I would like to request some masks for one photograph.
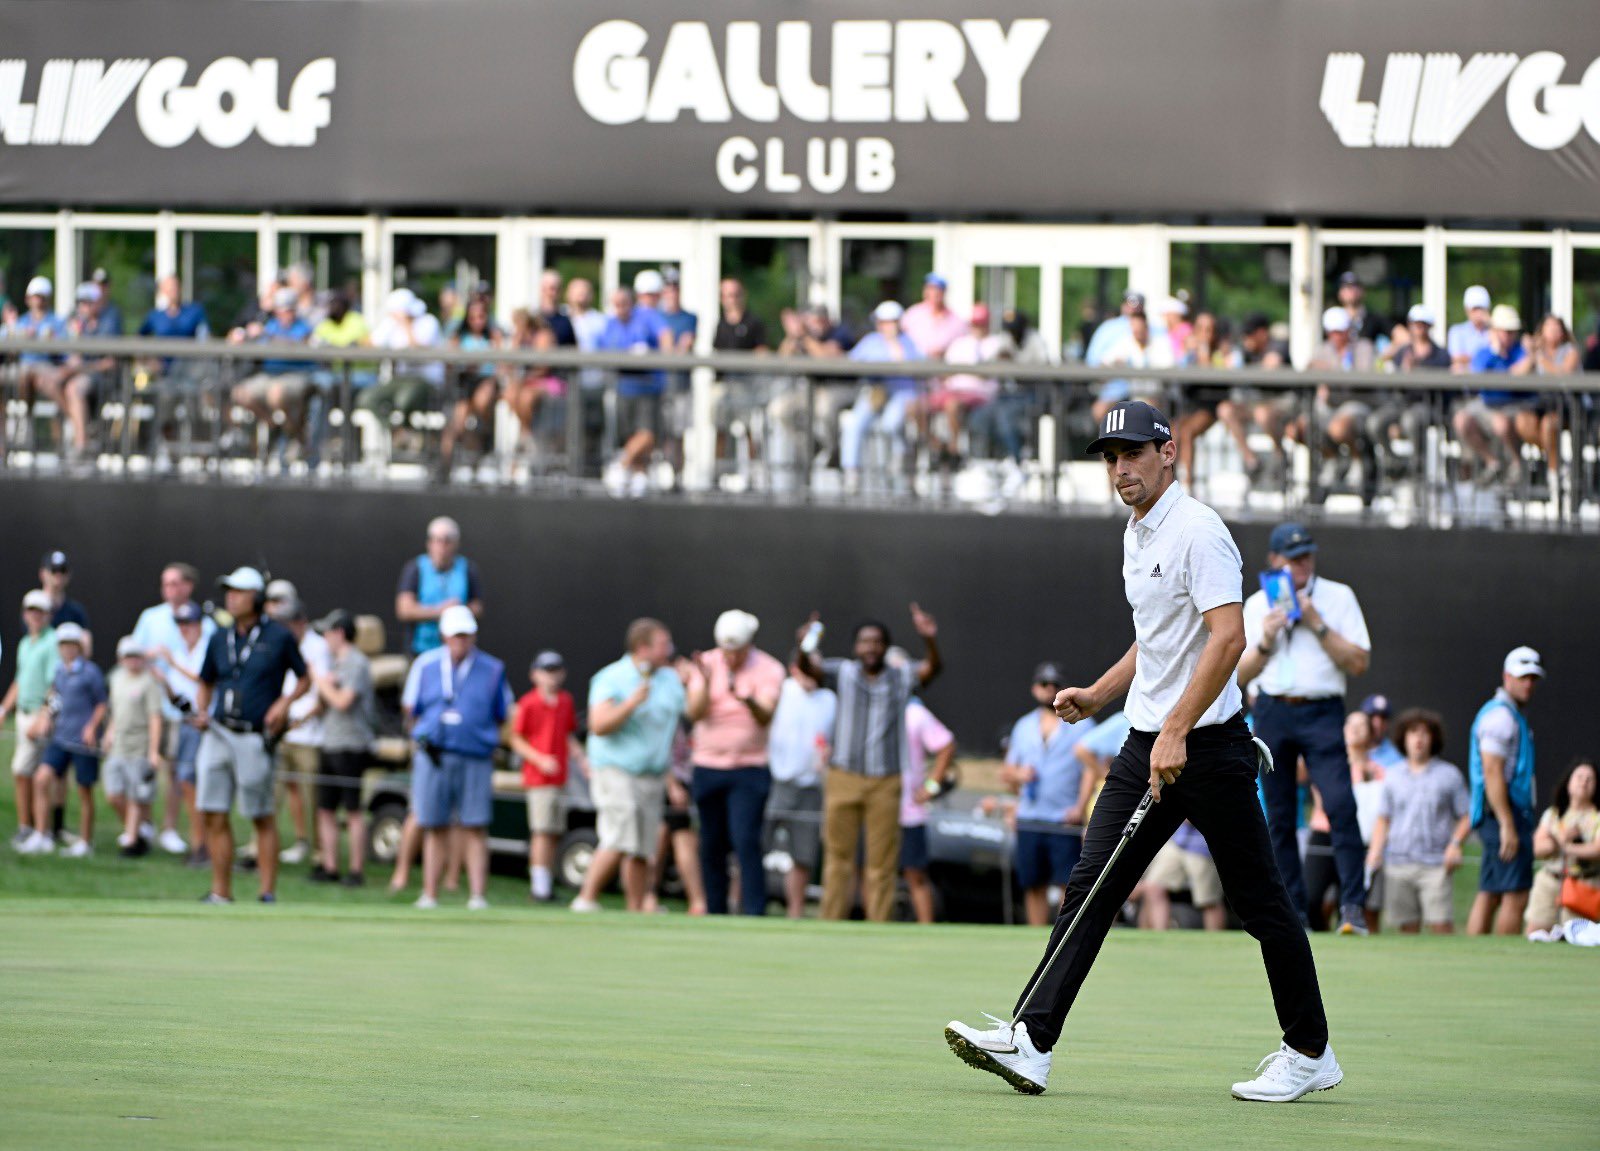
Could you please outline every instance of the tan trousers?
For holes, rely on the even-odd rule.
[[[856,855],[863,824],[866,832],[865,871],[862,894],[867,919],[880,922],[891,919],[899,866],[901,781],[898,775],[874,780],[830,766],[824,790],[824,863],[821,914],[824,919],[843,920],[850,915],[857,879]]]

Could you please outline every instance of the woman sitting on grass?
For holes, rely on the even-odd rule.
[[[1534,855],[1543,862],[1536,872],[1527,910],[1525,932],[1545,931],[1576,916],[1560,903],[1563,877],[1570,876],[1588,884],[1600,886],[1600,811],[1596,805],[1597,784],[1600,780],[1593,757],[1581,757],[1573,762],[1554,788],[1551,806],[1544,811],[1534,835]]]

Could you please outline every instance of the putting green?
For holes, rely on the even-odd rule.
[[[1346,1084],[1288,1107],[1235,1103],[1227,1089],[1277,1043],[1259,952],[1243,934],[1113,932],[1073,1017],[1046,1096],[1026,1098],[955,1060],[940,1037],[946,1019],[1004,1012],[1043,943],[1033,930],[591,916],[525,906],[427,912],[383,905],[242,904],[229,908],[125,899],[11,898],[1,900],[0,973],[8,1002],[0,1021],[0,1079],[7,1093],[0,1144],[7,1148],[402,1147],[1087,1147],[1594,1147],[1594,954],[1512,940],[1317,937],[1315,946]]]

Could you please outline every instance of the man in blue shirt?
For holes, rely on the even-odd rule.
[[[1532,884],[1535,795],[1535,758],[1533,734],[1524,712],[1545,672],[1538,652],[1523,645],[1510,651],[1503,662],[1502,685],[1477,713],[1471,728],[1469,751],[1472,825],[1478,832],[1482,847],[1479,891],[1469,911],[1467,934],[1520,934]]]
[[[66,851],[69,856],[80,858],[91,856],[94,806],[93,789],[99,777],[100,737],[107,708],[107,688],[102,672],[86,658],[86,633],[78,624],[67,622],[54,629],[60,660],[46,705],[36,717],[29,737],[37,741],[49,738],[35,776],[35,800],[36,833],[29,846],[29,853],[48,853],[54,850],[54,839],[50,831],[58,780],[64,782],[69,766],[73,771],[80,799],[80,839]]]
[[[283,416],[283,429],[279,441],[280,451],[286,451],[289,443],[299,438],[316,363],[270,358],[261,360],[258,371],[233,387],[232,403],[248,410],[265,426],[273,427],[275,412]],[[259,343],[308,343],[312,333],[312,326],[298,315],[298,297],[293,288],[279,287],[273,293],[271,315],[261,327]],[[229,338],[242,338],[242,333],[236,333]]]
[[[847,486],[859,487],[862,455],[868,437],[876,431],[888,438],[891,446],[891,476],[899,475],[905,446],[903,432],[907,415],[918,396],[918,383],[913,377],[874,377],[866,380],[852,409],[852,418],[841,435],[840,458]],[[849,353],[849,359],[859,362],[882,363],[914,361],[924,358],[915,344],[900,328],[904,310],[898,302],[887,300],[879,304],[873,311],[874,329],[866,334]]]
[[[1051,922],[1052,910],[1049,888],[1064,888],[1080,854],[1082,829],[1096,774],[1084,770],[1075,748],[1096,726],[1092,719],[1068,726],[1054,713],[1054,699],[1067,681],[1057,664],[1046,660],[1034,672],[1032,695],[1037,706],[1017,721],[1008,741],[1001,779],[1018,794],[1015,862],[1017,877],[1024,891],[1027,920],[1031,926],[1044,926]]]
[[[1477,455],[1480,466],[1476,477],[1481,484],[1491,484],[1503,478],[1513,482],[1520,478],[1520,453],[1522,441],[1516,427],[1516,417],[1519,410],[1540,400],[1536,393],[1494,389],[1480,392],[1462,404],[1454,414],[1453,421],[1457,436]],[[1519,313],[1510,305],[1501,304],[1493,308],[1488,342],[1473,354],[1467,369],[1472,374],[1524,374],[1525,349],[1519,337],[1522,326]],[[1504,446],[1508,462],[1502,465],[1496,444]]]
[[[1389,700],[1385,694],[1373,694],[1366,697],[1360,705],[1360,710],[1369,717],[1372,731],[1373,744],[1368,756],[1380,767],[1386,771],[1403,766],[1406,761],[1405,755],[1399,750],[1388,733],[1391,713]]]
[[[666,625],[647,617],[630,623],[626,638],[627,654],[594,675],[589,687],[587,760],[591,766],[590,784],[597,813],[599,845],[571,910],[584,912],[599,910],[598,896],[620,867],[628,911],[642,911],[649,886],[663,812],[666,774],[671,764],[672,743],[687,703],[685,683],[694,672],[685,658],[673,665],[674,646]]]
[[[617,436],[623,445],[619,460],[620,467],[635,494],[643,494],[647,487],[645,475],[650,456],[661,433],[661,399],[665,384],[664,373],[619,371],[615,374],[617,395]],[[620,286],[611,295],[612,310],[596,344],[596,351],[651,353],[671,350],[673,335],[657,310],[637,306],[634,291]]]
[[[287,724],[289,705],[311,689],[311,680],[293,634],[283,625],[263,616],[266,583],[258,570],[242,566],[217,582],[225,591],[225,606],[233,623],[212,635],[201,664],[194,721],[204,732],[197,765],[197,809],[203,813],[212,870],[212,889],[202,900],[208,903],[232,903],[233,837],[229,814],[237,793],[240,813],[255,823],[262,902],[273,903],[279,852],[272,756],[266,740],[280,736]],[[288,695],[282,694],[287,673],[296,675],[295,689]]]
[[[138,331],[139,335],[151,338],[201,340],[208,338],[209,330],[204,309],[196,302],[183,303],[181,292],[181,283],[176,275],[167,275],[158,280],[154,306],[144,319]]]
[[[412,807],[418,825],[424,830],[423,891],[415,906],[426,909],[437,907],[437,896],[452,821],[461,827],[466,837],[465,859],[469,882],[469,911],[488,907],[485,896],[488,868],[487,830],[492,814],[492,756],[500,741],[500,728],[515,706],[502,661],[477,649],[478,622],[469,607],[456,603],[441,615],[439,624],[445,645],[413,662],[402,696],[413,742]]]

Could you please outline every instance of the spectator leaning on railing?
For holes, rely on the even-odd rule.
[[[260,361],[257,371],[236,385],[232,393],[232,403],[247,410],[278,438],[280,453],[286,453],[289,444],[299,439],[303,433],[315,363],[268,357]],[[237,329],[229,334],[229,342],[308,343],[313,327],[297,314],[297,297],[292,289],[286,287],[275,290],[272,300],[272,313],[261,326],[258,336],[250,337],[247,329]],[[282,419],[282,429],[275,427],[275,419]]]
[[[398,414],[404,416],[435,406],[444,387],[444,368],[441,362],[410,362],[388,361],[381,367],[377,384],[362,391],[357,406],[386,421]],[[426,304],[407,288],[396,288],[386,297],[382,316],[371,331],[371,345],[377,349],[397,350],[434,348],[442,342],[441,322],[428,312]]]
[[[1518,485],[1522,477],[1521,447],[1523,441],[1518,422],[1526,429],[1525,412],[1537,411],[1541,400],[1536,394],[1500,389],[1484,390],[1460,403],[1452,419],[1457,434],[1478,458],[1477,481],[1486,485],[1503,480],[1510,486]],[[1475,374],[1512,374],[1524,360],[1528,352],[1518,337],[1523,324],[1516,308],[1501,304],[1493,309],[1488,342],[1473,355],[1468,370]],[[1499,445],[1507,456],[1503,463],[1496,451]]]
[[[1469,371],[1475,355],[1490,343],[1491,295],[1483,285],[1474,285],[1467,288],[1462,299],[1467,319],[1451,326],[1447,333],[1447,351],[1452,369],[1459,372]]]
[[[851,491],[860,486],[863,453],[868,439],[875,431],[890,440],[890,475],[899,476],[905,449],[903,434],[906,420],[918,395],[917,381],[910,377],[873,377],[862,385],[849,422],[841,432],[841,462],[846,488]],[[866,334],[848,354],[852,361],[875,363],[909,362],[923,358],[921,351],[900,326],[905,311],[896,301],[887,300],[880,303],[873,311],[874,330]]]

